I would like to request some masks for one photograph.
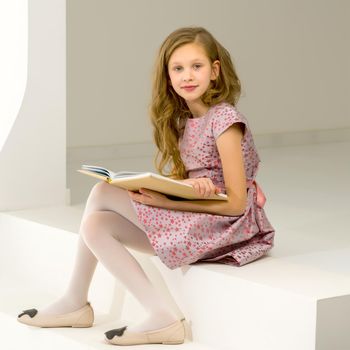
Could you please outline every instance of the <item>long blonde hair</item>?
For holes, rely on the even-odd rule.
[[[153,74],[152,95],[150,107],[150,115],[153,128],[153,137],[158,150],[154,160],[156,167],[160,174],[176,179],[182,179],[187,178],[187,173],[178,148],[178,141],[183,132],[184,126],[188,117],[191,117],[191,113],[184,99],[177,94],[169,82],[168,65],[170,57],[176,49],[185,44],[194,43],[201,45],[204,49],[212,64],[215,60],[220,60],[220,73],[218,77],[215,81],[211,81],[209,88],[201,97],[202,102],[210,107],[224,101],[229,103],[235,106],[241,94],[241,84],[235,71],[229,52],[205,29],[201,27],[185,27],[177,29],[173,32],[165,39],[158,52]],[[164,168],[170,164],[170,174],[164,173]]]

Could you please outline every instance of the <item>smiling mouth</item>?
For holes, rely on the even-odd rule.
[[[185,86],[181,88],[185,90],[188,91],[192,91],[198,86]]]

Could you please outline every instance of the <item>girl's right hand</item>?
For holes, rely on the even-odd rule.
[[[209,178],[190,178],[186,179],[179,180],[182,182],[192,185],[192,186],[199,195],[206,198],[210,196],[221,192],[221,189],[213,184],[212,180]]]

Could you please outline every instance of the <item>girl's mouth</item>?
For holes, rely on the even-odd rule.
[[[187,87],[183,87],[184,90],[188,92],[190,92],[196,89],[197,86],[189,86]]]

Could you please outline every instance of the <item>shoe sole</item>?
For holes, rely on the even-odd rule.
[[[183,344],[184,342],[184,340],[180,341],[165,341],[160,344],[170,345]]]

